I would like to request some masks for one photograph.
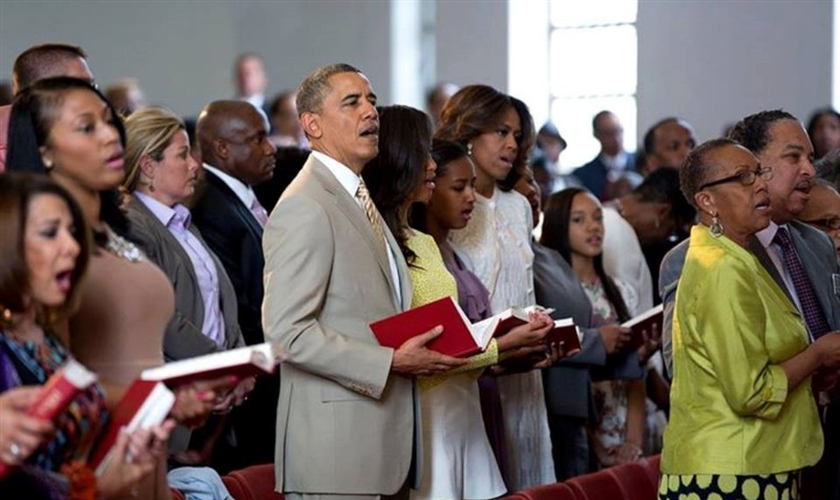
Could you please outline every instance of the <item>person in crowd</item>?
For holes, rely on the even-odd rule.
[[[639,295],[641,312],[648,309],[659,299],[654,296],[653,285],[657,280],[661,259],[667,251],[687,236],[686,228],[694,222],[695,210],[685,199],[679,189],[678,171],[671,169],[660,169],[649,175],[633,192],[607,203],[603,213],[605,230],[603,259],[606,272],[633,287]]]
[[[83,49],[77,46],[60,43],[47,43],[33,46],[27,49],[18,56],[13,64],[12,73],[12,94],[16,94],[22,89],[41,79],[59,76],[75,77],[93,82],[94,77],[87,63],[87,56]],[[5,165],[9,119],[11,111],[11,105],[0,106],[0,174],[5,170]]]
[[[459,90],[459,86],[453,83],[447,82],[439,82],[430,89],[426,95],[426,109],[433,122],[433,128],[437,129],[440,124],[442,110],[449,99],[453,95]]]
[[[122,117],[127,117],[146,106],[146,98],[136,78],[125,78],[107,87],[104,92],[106,97]]]
[[[493,314],[513,307],[526,307],[534,304],[532,263],[533,255],[530,246],[530,234],[533,226],[530,205],[521,195],[511,190],[515,182],[505,182],[514,166],[527,162],[534,140],[534,127],[529,113],[524,124],[511,97],[485,85],[471,85],[461,89],[449,100],[442,113],[442,123],[434,137],[460,143],[465,147],[476,168],[476,202],[470,223],[463,229],[450,233],[450,239],[454,248],[465,256],[464,260],[489,291]],[[541,373],[535,370],[499,377],[498,382],[503,408],[508,458],[507,470],[511,491],[555,481]]]
[[[94,241],[87,275],[79,289],[79,308],[70,318],[65,337],[72,353],[80,362],[99,373],[107,394],[109,407],[117,402],[127,386],[145,369],[163,364],[162,349],[164,329],[173,313],[174,299],[171,285],[159,268],[147,260],[141,251],[126,239],[129,224],[121,208],[121,196],[117,189],[124,177],[124,129],[114,110],[97,89],[87,81],[65,76],[37,81],[16,95],[10,121],[8,166],[10,170],[46,173],[73,196],[94,234]],[[176,388],[176,403],[170,415],[178,422],[200,421],[208,416],[216,395],[215,389],[190,384]],[[140,487],[139,494],[148,499],[167,498],[169,494],[166,481],[165,460],[161,458],[158,470]]]
[[[828,153],[819,160],[814,162],[814,167],[816,172],[816,176],[827,181],[836,187],[840,189],[840,149],[837,149]]]
[[[128,172],[122,186],[130,194],[127,204],[127,215],[130,222],[129,238],[167,275],[175,290],[175,313],[167,325],[163,340],[163,353],[166,360],[179,360],[245,346],[239,326],[235,291],[220,261],[209,249],[191,220],[191,213],[182,203],[193,194],[199,166],[192,157],[183,121],[171,112],[162,108],[150,107],[132,114],[125,122],[127,138],[125,157]],[[216,404],[215,411],[226,411],[232,406],[239,406],[253,385],[253,379],[248,378],[238,384],[237,388]],[[185,451],[190,434],[180,429],[173,436],[169,446],[172,451]],[[199,442],[192,449],[203,446]]]
[[[541,201],[541,206],[544,206],[545,199],[553,193],[566,188],[580,185],[579,180],[573,176],[561,174],[559,168],[559,158],[561,154],[567,147],[566,141],[560,134],[553,122],[548,121],[538,131],[535,149],[530,158],[530,167],[534,177],[540,187]]]
[[[277,95],[271,102],[268,109],[268,114],[271,126],[272,133],[269,137],[270,142],[277,148],[288,147],[293,147],[303,149],[309,149],[308,142],[302,129],[299,122],[297,109],[295,103],[295,91],[284,91]]]
[[[534,239],[531,243],[534,254],[534,277],[536,302],[554,310],[552,316],[557,319],[572,318],[583,333],[581,351],[543,371],[543,378],[552,444],[552,452],[557,480],[561,481],[590,472],[590,449],[587,431],[587,421],[595,419],[590,402],[592,398],[590,368],[605,365],[610,359],[608,355],[619,353],[624,345],[629,341],[629,329],[611,325],[604,325],[599,328],[591,328],[592,307],[580,283],[569,264],[557,251],[541,245]],[[519,179],[513,187],[531,203],[535,227],[541,216],[541,198],[538,185],[527,168],[517,172]],[[626,357],[628,363],[616,365],[615,369],[634,377],[640,376],[639,365],[635,358]]]
[[[833,150],[840,149],[840,113],[834,109],[829,107],[820,109],[813,113],[808,122],[807,129],[808,135],[813,145],[815,159],[821,159]]]
[[[643,137],[644,163],[644,170],[640,172],[646,176],[661,168],[679,169],[689,152],[696,144],[696,137],[692,126],[682,118],[674,117],[669,117],[661,120],[648,129]]]
[[[801,489],[800,470],[816,463],[823,451],[820,423],[809,380],[818,369],[840,370],[840,333],[828,333],[810,343],[808,327],[792,301],[750,251],[749,240],[771,223],[772,196],[767,179],[788,173],[762,164],[749,150],[730,139],[714,139],[693,150],[681,168],[680,177],[685,196],[697,207],[700,223],[693,227],[677,291],[676,307],[673,318],[674,366],[670,421],[665,433],[659,499],[674,499],[694,495],[724,498],[797,498]],[[794,155],[810,168],[807,151],[793,151]]]
[[[263,279],[264,262],[262,242],[267,213],[256,197],[253,187],[273,177],[275,162],[275,148],[268,140],[268,131],[261,113],[246,102],[221,100],[209,103],[201,112],[197,122],[196,139],[203,164],[203,180],[197,185],[191,208],[192,220],[207,244],[208,249],[220,260],[236,294],[238,316],[237,321],[246,345],[253,345],[265,342],[262,325]],[[230,415],[236,438],[236,451],[226,452],[224,447],[215,454],[213,465],[224,471],[272,461],[274,455],[273,438],[275,431],[276,398],[279,393],[279,379],[274,375],[258,378],[247,402]]]
[[[534,318],[533,322],[516,328],[498,339],[493,339],[483,353],[470,358],[468,364],[457,369],[458,374],[445,374],[419,380],[424,458],[420,487],[410,493],[412,499],[458,499],[465,498],[486,499],[498,497],[506,490],[483,425],[475,425],[482,421],[480,401],[476,379],[484,368],[497,363],[501,354],[520,348],[535,347],[542,357],[546,357],[545,335],[551,330],[552,322],[546,315]],[[427,116],[421,111],[405,106],[390,106],[379,109],[380,123],[379,154],[364,167],[363,176],[376,206],[397,241],[408,264],[412,287],[412,307],[417,307],[447,296],[457,298],[457,287],[455,279],[446,268],[434,238],[408,225],[409,212],[413,203],[428,204],[435,188],[435,164],[430,155],[431,125]]]
[[[270,115],[267,108],[266,95],[265,93],[268,85],[268,79],[266,74],[263,60],[258,54],[251,52],[247,52],[238,56],[234,64],[234,72],[233,79],[236,93],[235,98],[250,103],[253,107],[261,112],[263,118],[267,119]]]
[[[583,185],[587,189],[601,200],[612,199],[606,195],[613,190],[608,186],[633,171],[635,164],[634,154],[626,152],[623,145],[623,128],[617,116],[612,112],[605,110],[596,114],[592,121],[593,135],[601,147],[598,155],[591,161],[585,165],[576,169],[572,173]],[[636,186],[641,180],[640,175],[634,174],[639,179],[635,182]]]
[[[557,193],[549,198],[540,244],[557,252],[570,264],[590,303],[592,310],[591,326],[596,328],[605,325],[622,323],[639,313],[639,299],[632,288],[608,275],[604,269],[601,256],[604,227],[601,205],[592,194],[581,188],[572,188]],[[609,370],[594,368],[592,372],[592,388],[595,404],[595,420],[590,430],[590,445],[600,466],[608,466],[635,460],[642,456],[645,436],[646,417],[644,373],[640,371],[635,377],[628,379],[617,377]],[[626,351],[621,355],[635,357],[634,352]]]
[[[811,188],[808,199],[802,212],[797,215],[798,220],[822,231],[832,238],[837,255],[840,260],[840,194],[835,186],[822,179],[814,179]]]
[[[412,462],[419,467],[421,450],[413,444],[413,436],[420,436],[412,375],[429,375],[461,366],[467,362],[426,349],[424,345],[442,331],[438,327],[410,340],[396,350],[379,346],[368,325],[372,322],[407,309],[411,303],[411,284],[407,266],[399,245],[376,209],[361,176],[364,165],[378,154],[379,123],[374,92],[368,79],[357,68],[341,63],[319,68],[304,79],[297,91],[297,104],[303,128],[314,150],[302,170],[285,192],[269,218],[264,243],[266,259],[265,338],[281,343],[289,358],[280,368],[283,382],[280,388],[275,464],[276,490],[291,500],[319,496],[369,498],[388,495],[407,500],[409,485],[416,484],[420,477],[409,477]]]
[[[0,487],[7,498],[124,498],[155,470],[159,458],[164,454],[170,423],[151,429],[119,434],[115,446],[115,455],[98,477],[85,464],[90,447],[108,419],[103,387],[96,383],[78,395],[53,423],[25,414],[40,395],[41,386],[71,358],[59,331],[75,305],[75,299],[89,259],[87,225],[80,209],[68,192],[41,175],[10,173],[0,176],[0,254],[3,263],[0,267],[0,427],[0,464],[17,468],[0,481]]]

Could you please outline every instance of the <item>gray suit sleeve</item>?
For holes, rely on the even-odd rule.
[[[380,398],[388,380],[394,350],[360,340],[356,337],[333,330],[319,321],[320,312],[327,297],[329,281],[343,278],[332,274],[334,252],[352,252],[334,240],[329,217],[318,203],[303,196],[292,196],[282,201],[274,210],[264,233],[265,275],[265,294],[263,306],[263,323],[266,339],[279,342],[289,356],[288,363],[311,374],[332,380],[350,390],[376,399]]]

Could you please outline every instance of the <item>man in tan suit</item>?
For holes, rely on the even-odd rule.
[[[351,65],[335,64],[315,71],[302,82],[296,97],[301,122],[314,151],[271,214],[264,233],[265,272],[264,329],[267,340],[279,341],[289,354],[289,361],[281,366],[281,388],[278,406],[276,456],[276,490],[291,500],[303,499],[372,498],[396,495],[406,499],[412,455],[419,456],[413,376],[431,374],[460,366],[465,362],[425,349],[424,344],[440,333],[440,327],[409,341],[397,350],[379,346],[368,324],[406,309],[411,302],[411,285],[405,261],[394,239],[371,202],[360,176],[363,166],[378,153],[378,115],[375,108],[376,98],[366,77]]]

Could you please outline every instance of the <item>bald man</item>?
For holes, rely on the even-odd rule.
[[[244,340],[249,345],[265,342],[261,322],[261,306],[263,298],[263,269],[262,236],[267,213],[257,200],[252,187],[271,178],[273,174],[275,149],[269,142],[264,117],[246,101],[215,101],[206,106],[199,115],[196,127],[196,139],[203,163],[204,178],[192,208],[193,221],[199,229],[211,250],[218,256],[231,280],[237,295],[238,317]],[[276,403],[279,391],[279,379],[267,377],[259,380],[249,399],[231,415],[237,441],[234,449],[216,455],[215,466],[224,470],[273,461]]]
[[[65,76],[78,78],[93,82],[94,77],[87,63],[87,55],[80,47],[58,43],[47,43],[33,46],[27,49],[18,56],[13,65],[13,72],[12,93],[16,94],[22,89],[39,80],[54,77]],[[5,161],[7,144],[8,126],[11,109],[10,105],[0,106],[0,172],[5,171]]]

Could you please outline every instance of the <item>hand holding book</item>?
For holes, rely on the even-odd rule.
[[[0,479],[13,467],[25,461],[31,454],[50,438],[55,430],[51,421],[29,415],[27,411],[35,404],[42,395],[42,388],[38,386],[12,388],[0,394]]]
[[[448,371],[467,364],[467,360],[446,355],[428,348],[427,345],[442,334],[444,328],[439,325],[430,330],[407,340],[395,349],[392,361],[392,371],[413,376],[428,376]]]

